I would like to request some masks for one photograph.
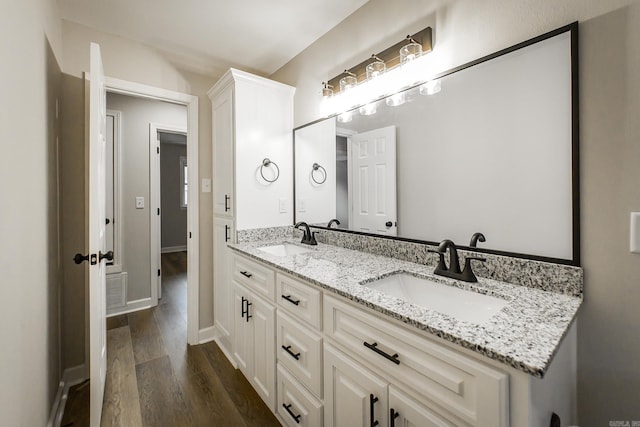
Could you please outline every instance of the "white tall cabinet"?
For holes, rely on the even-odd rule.
[[[218,344],[230,360],[234,360],[234,288],[231,267],[232,262],[227,243],[235,243],[238,230],[291,225],[293,221],[292,204],[293,173],[292,142],[293,116],[293,96],[296,88],[231,68],[208,92],[212,106],[213,167],[214,257],[213,261],[214,313],[214,322]],[[277,167],[272,164],[261,169],[264,159],[270,159]],[[262,175],[272,181],[277,171],[279,175],[273,183],[263,180]]]

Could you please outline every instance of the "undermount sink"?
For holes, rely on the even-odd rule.
[[[281,257],[299,254],[309,252],[313,249],[307,248],[289,243],[283,243],[275,245],[262,247],[257,248],[257,249],[272,255]]]
[[[463,289],[418,277],[405,273],[398,273],[363,285],[365,286],[404,300],[416,305],[448,315],[458,320],[481,324],[487,321],[509,303],[507,300]]]

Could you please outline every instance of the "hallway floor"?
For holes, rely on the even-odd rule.
[[[215,342],[190,347],[186,343],[186,252],[162,254],[163,288],[163,297],[159,305],[150,309],[110,318],[107,323],[108,349],[108,367],[102,418],[102,426],[279,426],[278,422],[241,373],[233,368]],[[78,423],[67,424],[63,421],[62,425],[83,425]]]

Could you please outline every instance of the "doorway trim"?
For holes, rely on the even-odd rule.
[[[142,98],[159,100],[186,106],[187,110],[187,159],[189,165],[188,174],[188,181],[194,183],[193,187],[199,190],[198,160],[198,97],[196,96],[132,82],[109,77],[105,77],[105,85],[107,92],[116,93]],[[187,261],[187,341],[191,346],[199,343],[199,290],[200,286],[199,279],[199,191],[188,192],[187,230],[188,234],[187,245],[188,256]]]
[[[187,137],[186,147],[188,151],[189,142],[187,134],[188,128],[152,122],[149,125],[149,151],[150,173],[150,269],[152,286],[151,287],[151,299],[155,306],[162,296],[161,287],[162,274],[157,274],[157,271],[161,271],[161,240],[162,232],[161,219],[163,213],[161,207],[161,183],[160,148],[159,133],[168,133],[184,135]],[[189,209],[190,193],[187,196],[187,217],[189,213]],[[188,239],[189,228],[187,225],[187,246],[188,244]],[[157,210],[157,214],[153,214],[153,210]],[[189,250],[187,247],[187,256],[189,256]]]

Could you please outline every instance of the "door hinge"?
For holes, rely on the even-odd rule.
[[[160,208],[157,208],[157,215],[160,215]]]
[[[157,272],[158,277],[162,276],[161,275],[161,271],[162,270],[158,269]]]

